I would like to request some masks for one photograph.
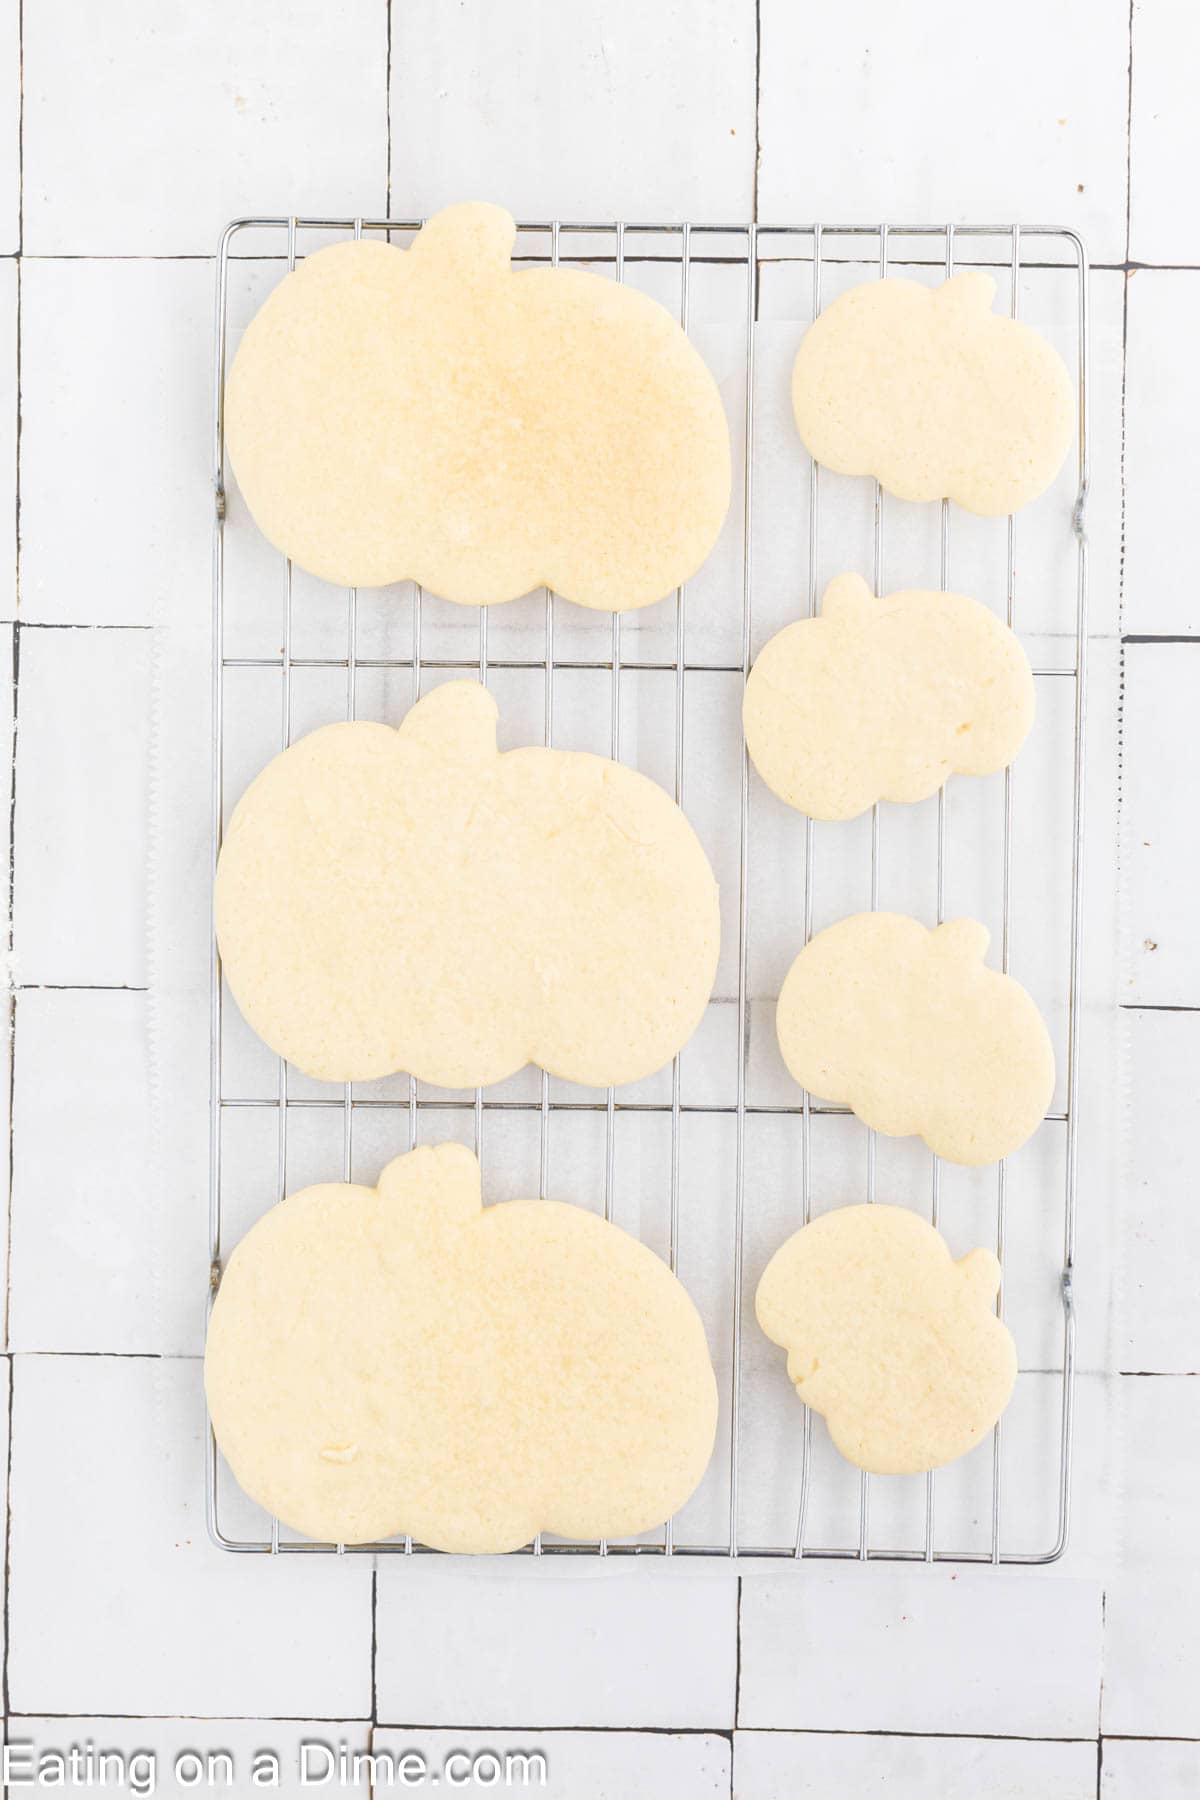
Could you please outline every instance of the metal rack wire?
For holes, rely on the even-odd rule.
[[[676,280],[680,323],[689,330],[694,272],[715,266],[741,277],[741,578],[740,658],[688,658],[686,591],[675,595],[671,654],[626,656],[628,625],[615,613],[606,652],[556,656],[556,599],[547,592],[540,654],[489,655],[489,610],[479,608],[477,651],[463,657],[429,653],[424,643],[422,594],[413,599],[411,643],[401,655],[360,656],[358,595],[347,594],[344,653],[325,657],[294,654],[292,567],[281,562],[282,644],[272,655],[230,655],[227,642],[225,465],[222,410],[233,279],[257,257],[274,258],[280,275],[318,235],[410,235],[422,221],[257,218],[233,222],[218,249],[214,368],[213,715],[213,855],[219,851],[224,805],[226,684],[233,669],[277,673],[281,745],[292,738],[294,676],[298,670],[345,671],[340,717],[357,715],[361,674],[368,670],[408,672],[415,702],[427,671],[457,670],[484,681],[501,669],[541,674],[544,742],[554,741],[557,678],[568,669],[607,678],[610,723],[606,753],[621,755],[622,677],[633,671],[673,677],[674,796],[683,801],[687,762],[686,675],[696,673],[745,679],[753,649],[755,432],[761,400],[754,377],[763,269],[779,264],[806,284],[813,318],[820,311],[828,270],[844,263],[867,264],[855,276],[886,275],[898,260],[935,265],[948,276],[970,259],[1007,271],[1010,310],[1017,317],[1023,273],[1034,265],[1071,285],[1079,403],[1073,512],[1074,603],[1070,666],[1035,667],[1037,677],[1073,684],[1069,846],[1069,936],[1058,957],[1065,1017],[1065,1105],[1047,1114],[1047,1127],[1065,1133],[1061,1198],[1061,1355],[1050,1375],[1056,1386],[1052,1512],[1046,1541],[1014,1547],[1004,1536],[1003,1428],[993,1435],[986,1541],[941,1541],[934,1475],[924,1477],[920,1527],[909,1541],[874,1541],[871,1479],[863,1474],[833,1542],[811,1542],[810,1523],[818,1482],[811,1413],[792,1402],[800,1471],[793,1528],[767,1542],[746,1541],[742,1525],[744,1332],[742,1317],[749,1120],[780,1117],[792,1133],[797,1225],[813,1214],[813,1119],[846,1113],[797,1092],[790,1101],[756,1101],[749,1091],[751,776],[743,745],[729,741],[728,756],[739,759],[736,918],[736,1078],[719,1100],[686,1100],[677,1057],[663,1099],[630,1100],[611,1090],[591,1098],[556,1098],[544,1072],[536,1098],[425,1096],[410,1078],[406,1099],[379,1099],[354,1092],[293,1095],[281,1061],[273,1095],[227,1092],[223,1056],[226,1019],[219,958],[212,949],[211,1058],[210,1305],[224,1256],[222,1142],[227,1115],[245,1107],[276,1115],[275,1195],[282,1198],[288,1173],[289,1123],[298,1111],[342,1114],[341,1178],[351,1179],[356,1118],[386,1108],[415,1145],[423,1111],[469,1113],[482,1161],[489,1118],[515,1112],[536,1132],[541,1193],[548,1188],[552,1120],[559,1114],[595,1113],[604,1125],[604,1216],[613,1217],[615,1145],[623,1115],[653,1115],[670,1127],[667,1257],[677,1269],[682,1245],[681,1173],[683,1132],[699,1114],[728,1118],[734,1135],[734,1197],[728,1276],[731,1310],[723,1405],[727,1436],[719,1478],[724,1529],[696,1538],[671,1522],[651,1541],[583,1544],[537,1541],[521,1554],[1049,1563],[1066,1545],[1070,1511],[1075,1339],[1073,1287],[1079,1091],[1079,991],[1087,613],[1087,550],[1083,519],[1088,483],[1088,264],[1083,244],[1073,232],[1042,226],[918,225],[754,225],[531,223],[518,227],[517,259],[585,262],[625,281],[631,263],[667,265]],[[260,1533],[232,1534],[222,1526],[222,1464],[210,1429],[207,1434],[206,1515],[210,1536],[221,1548],[244,1553],[422,1553],[410,1539],[350,1547],[290,1540],[274,1521]],[[1012,771],[1004,776],[999,914],[1001,967],[1009,969],[1014,829]],[[807,564],[796,571],[796,590],[816,612],[824,484],[814,463],[809,467]],[[816,834],[811,819],[803,825],[803,894],[789,897],[804,943],[814,931]],[[945,790],[936,802],[936,914],[945,917],[948,825]],[[995,1248],[1008,1277],[1008,1174],[1003,1162],[994,1176]],[[875,485],[872,536],[874,591],[884,592],[885,501]],[[1017,562],[1012,518],[1007,521],[1004,611],[1016,627]],[[942,502],[937,562],[940,586],[948,586],[953,512]],[[870,904],[880,897],[880,810],[870,821]],[[865,1198],[875,1199],[878,1169],[874,1133],[865,1133]],[[928,1194],[929,1217],[941,1221],[943,1172],[934,1158]]]

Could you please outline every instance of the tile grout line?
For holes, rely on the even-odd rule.
[[[205,1723],[336,1724],[370,1724],[369,1720],[361,1716],[341,1714],[337,1715],[238,1714],[188,1713],[126,1713],[120,1711],[100,1713],[49,1711],[26,1708],[13,1710],[8,1716],[12,1720],[48,1719],[52,1720],[99,1719],[136,1723],[151,1722]]]
[[[735,1733],[720,1726],[553,1724],[426,1722],[375,1723],[366,1715],[194,1713],[184,1712],[149,1713],[64,1711],[27,1707],[14,1709],[5,1716],[12,1720],[85,1720],[100,1719],[128,1722],[199,1723],[364,1724],[374,1731],[421,1733],[470,1732],[535,1732],[545,1736],[570,1735],[733,1739]],[[1200,1744],[1200,1738],[1169,1734],[1102,1733],[1097,1736],[1035,1736],[972,1732],[923,1733],[890,1729],[871,1730],[823,1727],[757,1726],[739,1728],[738,1735],[799,1737],[896,1738],[970,1743],[1096,1745],[1107,1743],[1168,1744]]]
[[[602,1725],[577,1722],[553,1725],[486,1722],[481,1724],[456,1722],[426,1723],[408,1720],[398,1722],[381,1721],[377,1729],[392,1732],[436,1732],[451,1731],[494,1732],[581,1733],[592,1735],[731,1738],[730,1728],[716,1725]],[[899,1738],[912,1741],[983,1742],[1006,1744],[1047,1744],[1096,1745],[1095,1734],[1034,1736],[991,1732],[921,1732],[908,1730],[783,1726],[738,1727],[736,1735],[765,1736],[865,1738]],[[56,1715],[18,1713],[17,1717],[61,1716],[66,1717],[101,1717],[125,1715],[70,1714]],[[1136,1741],[1200,1742],[1190,1738],[1150,1739]],[[190,1715],[154,1715],[163,1718]]]
[[[377,1556],[372,1563],[370,1599],[370,1711],[372,1746],[374,1733],[378,1723],[377,1650],[378,1646],[377,1623],[377,1592],[379,1565]]]
[[[1104,1684],[1104,1654],[1107,1620],[1107,1589],[1103,1588],[1101,1595],[1100,1675],[1096,1720],[1098,1765],[1097,1770],[1097,1800],[1100,1795],[1100,1770],[1102,1763],[1103,1708]]]
[[[457,1721],[434,1723],[406,1720],[398,1722],[381,1720],[376,1727],[379,1731],[412,1733],[423,1732],[506,1732],[535,1733],[547,1736],[558,1734],[577,1734],[619,1736],[709,1737],[729,1740],[732,1735],[730,1728],[712,1725],[685,1725],[679,1724],[657,1725],[605,1725],[576,1722],[559,1724],[500,1722],[492,1721],[480,1724]]]
[[[1036,1735],[973,1731],[935,1731],[925,1732],[892,1728],[868,1728],[786,1725],[782,1726],[743,1726],[738,1728],[738,1735],[888,1739],[894,1738],[915,1741],[982,1742],[1006,1744],[1041,1744],[1094,1745],[1098,1737],[1091,1735]],[[1200,1740],[1183,1739],[1178,1741],[1191,1742]]]
[[[391,218],[392,190],[392,136],[391,91],[393,36],[392,25],[392,0],[385,0],[386,40],[385,75],[386,162],[385,173],[385,218]]]
[[[1121,1001],[1117,1004],[1119,1012],[1190,1013],[1200,1012],[1200,1005],[1180,1003],[1156,1003]]]
[[[1200,1376],[1200,1369],[1190,1370],[1121,1369],[1117,1369],[1116,1374],[1119,1379],[1194,1379]]]
[[[1126,1743],[1200,1743],[1200,1736],[1191,1737],[1174,1734],[1141,1734],[1120,1731],[1111,1733],[1101,1733],[1101,1742]]]
[[[916,1732],[903,1730],[781,1726],[739,1727],[739,1735],[764,1736],[875,1738],[902,1738],[915,1741],[984,1742],[1007,1744],[1092,1744],[1105,1742],[1200,1744],[1200,1738],[1168,1734],[1107,1733],[1096,1736],[1035,1736],[974,1732]],[[683,1725],[638,1725],[482,1723],[440,1722],[381,1722],[376,1729],[391,1732],[535,1732],[551,1737],[557,1734],[628,1736],[708,1737],[729,1740],[733,1734],[728,1727]],[[354,1724],[373,1725],[368,1716],[342,1713],[336,1715],[260,1713],[147,1713],[63,1711],[25,1707],[11,1710],[9,1719],[109,1719],[128,1722]]]
[[[743,1577],[739,1574],[737,1582],[735,1617],[735,1683],[733,1728],[735,1733],[740,1724],[740,1706],[742,1663],[742,1615]],[[731,1784],[733,1754],[731,1749]]]
[[[376,1751],[376,1735],[378,1727],[377,1680],[376,1675],[377,1653],[377,1585],[379,1562],[377,1556],[372,1558],[371,1573],[370,1606],[371,1633],[369,1662],[370,1666],[370,1701],[366,1735],[368,1751],[373,1757]],[[376,1788],[373,1762],[368,1779],[369,1800],[375,1800]]]
[[[1127,396],[1129,308],[1132,189],[1132,150],[1134,15],[1135,0],[1129,0],[1129,20],[1127,82],[1125,262],[1122,297],[1120,411],[1118,597],[1118,637],[1122,645],[1121,660],[1124,664],[1124,643],[1135,640],[1124,635],[1127,502],[1126,458],[1127,440]],[[1123,666],[1120,672],[1120,694],[1119,707],[1123,707]],[[1118,814],[1120,807],[1120,783],[1118,770]],[[1120,716],[1118,722],[1118,747],[1120,740]],[[1118,851],[1120,839],[1120,827],[1118,823]]]
[[[204,1351],[95,1350],[83,1349],[45,1349],[34,1347],[22,1347],[18,1349],[10,1349],[6,1354],[15,1357],[48,1359],[139,1360],[167,1362],[188,1362],[202,1364]]]
[[[1125,264],[1128,274],[1131,258],[1132,159],[1133,75],[1135,17],[1135,0],[1129,0],[1128,27],[1127,102],[1126,135],[1126,177]]]
[[[124,993],[145,994],[150,991],[148,986],[133,984],[107,984],[80,982],[76,983],[30,982],[17,982],[12,984],[12,992],[17,993],[54,992],[75,993],[91,992],[100,993]]]
[[[737,1581],[735,1628],[735,1682],[733,1723],[729,1733],[730,1781],[729,1791],[731,1800],[736,1800],[736,1784],[737,1738],[739,1727],[741,1672],[741,1622],[742,1578],[739,1574]]]
[[[18,85],[17,134],[17,252],[18,262],[24,251],[23,218],[24,183],[24,0],[18,0],[17,9]]]

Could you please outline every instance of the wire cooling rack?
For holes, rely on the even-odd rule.
[[[639,1231],[677,1269],[702,1309],[722,1390],[718,1448],[702,1491],[677,1519],[635,1543],[536,1542],[521,1554],[1051,1563],[1066,1547],[1071,1485],[1087,576],[1088,265],[1076,234],[1047,226],[521,224],[515,260],[584,266],[645,288],[670,305],[719,373],[735,444],[735,501],[723,544],[689,589],[643,613],[599,619],[547,594],[491,610],[454,608],[412,589],[338,596],[269,554],[226,483],[222,409],[227,352],[265,293],[311,247],[352,233],[408,242],[421,221],[259,218],[231,223],[218,251],[214,381],[213,856],[230,796],[295,732],[340,716],[398,719],[429,684],[456,674],[521,691],[518,713],[541,718],[514,741],[568,742],[646,766],[684,804],[719,866],[726,943],[707,1025],[658,1082],[615,1093],[571,1088],[534,1071],[474,1096],[440,1094],[408,1079],[330,1089],[262,1056],[226,999],[215,944],[212,965],[210,1305],[226,1250],[266,1205],[313,1179],[375,1179],[382,1161],[417,1142],[455,1134],[478,1150],[490,1200],[496,1170],[514,1189],[577,1198],[554,1172],[568,1161],[596,1209]],[[788,619],[815,612],[824,580],[842,568],[870,569],[876,589],[950,584],[989,600],[1024,639],[1038,678],[1039,724],[1016,769],[986,782],[956,782],[921,808],[877,808],[859,827],[816,825],[780,807],[751,773],[739,733],[741,687],[758,647]],[[1056,489],[1015,521],[975,521],[949,507],[911,508],[811,465],[785,415],[789,366],[804,326],[847,284],[892,272],[934,283],[971,264],[995,273],[1002,305],[1048,330],[1078,373],[1077,451]],[[780,1071],[772,1012],[782,973],[816,926],[869,903],[944,918],[949,884],[956,907],[990,921],[999,961],[1031,986],[1057,1037],[1060,1084],[1041,1132],[1012,1165],[976,1172],[942,1167],[916,1143],[877,1139],[845,1111],[802,1095]],[[989,1443],[937,1475],[872,1480],[843,1464],[787,1382],[782,1353],[764,1342],[753,1319],[753,1288],[770,1253],[815,1212],[877,1195],[923,1208],[959,1253],[991,1241],[1005,1270],[1000,1306],[1017,1333],[1022,1369],[1014,1402]],[[238,1493],[208,1430],[207,1529],[221,1548],[253,1553],[421,1553],[409,1539],[347,1547],[295,1539]],[[249,577],[243,594],[229,574],[234,543]],[[1018,939],[1016,895],[1029,909]]]

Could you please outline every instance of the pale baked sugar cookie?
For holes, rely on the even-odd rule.
[[[983,965],[990,935],[982,924],[963,917],[929,930],[913,918],[889,913],[865,913],[848,918],[816,934],[792,964],[778,999],[777,1030],[783,1060],[799,1084],[826,1101],[847,1104],[867,1125],[889,1136],[920,1135],[934,1153],[958,1164],[979,1165],[996,1161],[1021,1147],[1041,1122],[1053,1092],[1055,1071],[1051,1040],[1034,1002],[1016,980]]]
[[[221,1279],[209,1325],[205,1364],[208,1403],[218,1443],[245,1492],[289,1526],[321,1541],[356,1543],[403,1533],[437,1549],[481,1553],[516,1550],[542,1530],[587,1540],[628,1535],[659,1525],[683,1505],[704,1474],[713,1445],[718,1399],[702,1322],[685,1290],[663,1261],[624,1231],[579,1207],[550,1200],[519,1200],[482,1209],[479,1166],[470,1151],[453,1144],[403,1154],[384,1168],[378,1187],[339,1184],[309,1187],[268,1211],[236,1249]]]
[[[371,587],[410,578],[447,600],[473,605],[509,600],[543,584],[587,608],[625,610],[660,600],[695,572],[715,543],[730,500],[730,450],[726,418],[714,378],[673,317],[653,299],[604,277],[564,267],[511,268],[516,227],[508,213],[492,204],[448,207],[428,222],[407,251],[376,240],[346,241],[311,254],[275,288],[247,329],[230,370],[225,397],[225,435],[238,484],[261,531],[300,566],[335,583]]]
[[[979,775],[1002,769],[1012,761],[1032,726],[1035,701],[1033,673],[1017,638],[987,607],[963,595],[934,591],[900,591],[876,600],[860,576],[838,575],[825,590],[819,616],[789,625],[764,645],[747,680],[743,711],[746,744],[756,768],[771,789],[789,804],[819,820],[850,819],[880,800],[914,803],[935,792],[952,773]]]
[[[902,1208],[879,1204],[848,1207],[823,1215],[793,1235],[772,1257],[757,1288],[756,1315],[765,1334],[788,1351],[787,1370],[801,1399],[825,1418],[836,1447],[853,1464],[875,1474],[927,1472],[964,1454],[990,1431],[1010,1399],[1018,1369],[1014,1341],[993,1310],[1002,1272],[994,1254],[977,1248],[955,1263],[941,1234],[917,1215]]]
[[[937,290],[898,277],[868,282],[848,290],[823,311],[802,339],[793,370],[792,399],[799,434],[816,461],[839,473],[875,476],[888,492],[913,502],[949,498],[978,515],[1013,513],[1048,488],[1065,461],[1075,426],[1072,381],[1059,353],[1029,325],[992,312],[996,284],[991,276],[972,270],[956,275]]]
[[[230,988],[247,1021],[272,1049],[312,1076],[337,1082],[405,1072],[445,1087],[470,1087],[500,1080],[532,1061],[556,1076],[601,1087],[637,1080],[669,1062],[700,1022],[715,977],[719,935],[718,895],[711,869],[691,826],[667,793],[634,770],[600,756],[541,748],[497,751],[497,704],[478,682],[454,682],[436,688],[411,710],[398,730],[373,722],[339,723],[317,730],[276,757],[252,783],[233,813],[220,856],[215,897],[218,942]]]

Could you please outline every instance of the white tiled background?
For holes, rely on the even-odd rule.
[[[1200,12],[1186,0],[1020,0],[998,9],[942,0],[556,0],[214,0],[0,1],[0,487],[0,563],[15,568],[0,683],[15,716],[10,897],[12,1066],[5,1378],[10,1393],[4,1695],[14,1738],[286,1748],[304,1729],[387,1745],[542,1744],[561,1797],[970,1800],[1179,1800],[1200,1792],[1200,1328],[1195,1147],[1200,1129],[1200,946],[1195,907],[1200,609],[1188,541],[1197,484],[1200,109],[1195,104]],[[1080,229],[1096,263],[1089,1023],[1079,1281],[1083,1346],[1074,1547],[1049,1573],[807,1566],[783,1576],[640,1569],[595,1575],[222,1557],[207,1545],[200,1505],[199,1299],[204,1277],[209,320],[213,246],[225,220],[245,211],[423,212],[479,195],[527,216],[1048,220]]]

